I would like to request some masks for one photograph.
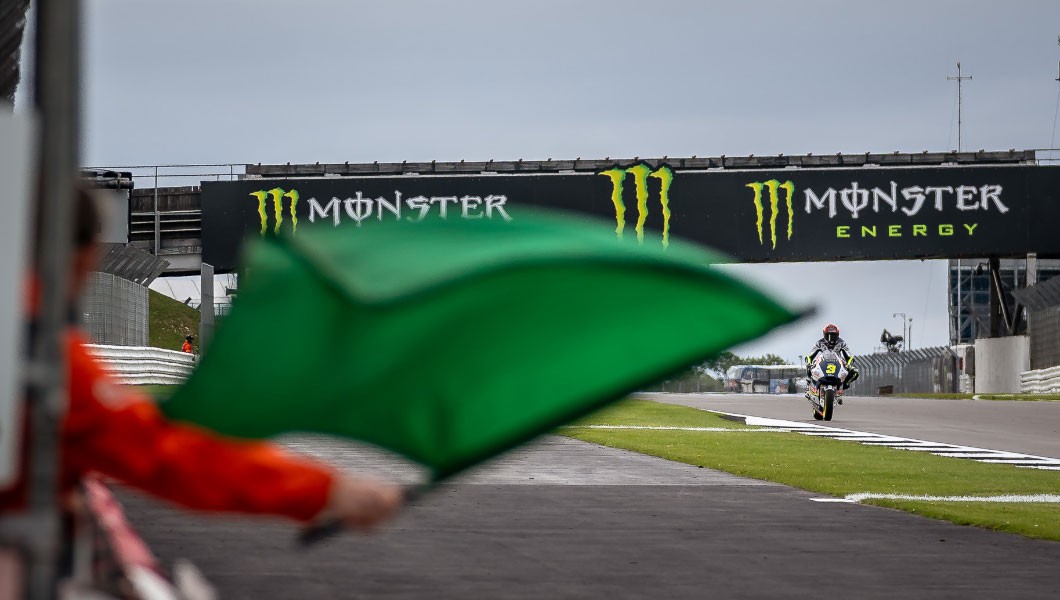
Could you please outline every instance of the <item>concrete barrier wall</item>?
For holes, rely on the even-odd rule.
[[[89,352],[101,360],[108,373],[124,384],[137,385],[173,385],[182,383],[191,373],[195,364],[195,355],[187,353],[151,347],[133,346],[94,345],[88,345]]]
[[[976,374],[975,379],[975,393],[1019,393],[1021,389],[1021,373],[1030,370],[1030,344],[1028,336],[1012,336],[1008,337],[977,339],[975,345]]]

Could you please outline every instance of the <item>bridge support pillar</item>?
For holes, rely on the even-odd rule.
[[[214,326],[214,266],[203,262],[201,265],[200,295],[201,299],[199,308],[200,312],[200,319],[199,342],[200,354],[204,351],[209,342]]]
[[[1008,335],[1007,329],[1009,321],[1004,289],[1002,285],[1000,274],[1000,259],[996,257],[988,258],[990,291],[989,298],[989,311],[990,337],[995,338]]]

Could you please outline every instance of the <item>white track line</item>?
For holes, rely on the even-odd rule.
[[[630,430],[706,432],[740,433],[755,432],[791,432],[809,436],[856,442],[868,445],[931,453],[943,457],[967,459],[985,463],[1008,464],[1015,467],[1048,470],[1060,470],[1060,459],[933,442],[803,423],[713,411],[718,414],[742,419],[750,428],[654,426],[612,425],[567,425],[561,429]]]
[[[747,425],[758,428],[750,429],[709,427],[643,426],[621,425],[567,425],[561,429],[631,430],[648,430],[704,432],[789,432],[900,449],[929,452],[941,456],[974,460],[978,462],[1004,464],[1048,470],[1060,470],[1060,460],[1051,458],[963,446],[959,446],[871,433],[734,414],[709,411],[744,419]],[[812,501],[823,503],[859,503],[865,500],[882,499],[935,502],[1050,503],[1060,503],[1060,495],[1048,494],[984,496],[941,496],[863,493],[859,493],[840,498],[811,498]]]
[[[857,442],[866,445],[932,453],[940,456],[973,460],[977,462],[1000,464],[1009,464],[1016,467],[1046,470],[1060,470],[1060,459],[973,447],[956,445],[871,433],[797,422],[715,411],[709,411],[720,415],[737,418],[749,426],[765,427],[780,431],[792,432],[810,436]]]
[[[938,502],[982,502],[1005,503],[1060,503],[1060,495],[1054,494],[1008,495],[984,496],[942,496],[920,495],[887,494],[877,493],[858,493],[848,495],[843,498],[815,498],[811,500],[822,502],[840,502],[859,503],[865,500],[875,499]]]
[[[757,428],[753,429],[735,428],[709,427],[688,427],[666,426],[642,426],[620,425],[568,425],[560,428],[563,429],[588,429],[611,430],[650,430],[673,431],[706,432],[758,432],[775,433],[782,430],[770,428]]]

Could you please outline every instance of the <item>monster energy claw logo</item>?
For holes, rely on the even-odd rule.
[[[297,190],[285,190],[278,187],[267,191],[256,191],[248,194],[258,200],[258,214],[260,218],[260,233],[263,237],[267,230],[267,221],[266,200],[271,199],[275,221],[273,232],[278,234],[284,219],[283,210],[284,198],[289,199],[289,213],[293,232],[297,231],[298,220],[296,214],[296,209],[299,199],[299,194]]]
[[[759,242],[764,245],[763,231],[764,219],[763,191],[768,190],[770,212],[769,217],[769,226],[772,248],[775,249],[777,244],[777,220],[780,210],[779,190],[784,190],[786,198],[787,220],[786,239],[791,240],[793,233],[793,205],[792,200],[795,190],[794,184],[790,180],[782,183],[775,179],[764,182],[755,182],[745,185],[754,191],[754,204],[756,212],[756,226]]]
[[[669,206],[669,192],[673,177],[673,172],[668,166],[662,166],[654,170],[646,164],[639,164],[626,169],[615,168],[600,172],[598,175],[610,177],[612,185],[611,199],[615,209],[616,223],[616,233],[620,239],[624,233],[626,208],[623,200],[624,182],[627,174],[633,174],[637,207],[637,222],[635,228],[638,242],[643,242],[644,226],[649,212],[648,207],[649,192],[648,187],[648,177],[660,179],[660,202],[663,218],[663,234],[662,243],[665,248],[669,245],[668,235],[671,212]]]

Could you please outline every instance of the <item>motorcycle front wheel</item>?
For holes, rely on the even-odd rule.
[[[823,399],[822,414],[822,418],[826,421],[830,421],[832,420],[835,397],[835,389],[825,389],[825,395]]]

